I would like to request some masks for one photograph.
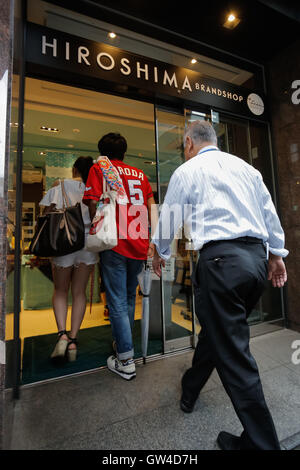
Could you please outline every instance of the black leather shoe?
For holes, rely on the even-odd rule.
[[[185,412],[186,413],[191,413],[193,410],[195,403],[195,401],[190,401],[188,400],[182,395],[180,402],[180,406],[181,410]]]
[[[240,444],[240,437],[234,435],[230,433],[223,431],[219,433],[217,440],[217,442],[221,450],[239,450],[241,449]]]

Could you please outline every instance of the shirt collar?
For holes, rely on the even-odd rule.
[[[209,150],[214,150],[219,151],[219,148],[217,146],[213,145],[209,145],[207,146],[206,146],[202,148],[201,149],[198,153],[197,155],[199,155]]]

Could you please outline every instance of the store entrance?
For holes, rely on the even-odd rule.
[[[273,182],[270,159],[270,149],[266,125],[228,117],[211,109],[202,111],[164,109],[148,103],[26,77],[22,181],[17,181],[15,167],[11,167],[9,182],[9,218],[11,222],[11,233],[9,237],[9,250],[12,261],[7,281],[8,293],[13,292],[14,278],[13,257],[15,246],[14,229],[17,206],[15,186],[22,184],[22,213],[21,268],[19,273],[21,292],[21,310],[14,312],[14,297],[7,297],[6,339],[8,347],[17,339],[16,332],[20,332],[20,356],[18,361],[12,358],[13,366],[7,369],[13,371],[16,363],[20,364],[21,384],[25,385],[105,367],[107,357],[113,353],[110,323],[105,313],[106,301],[97,264],[87,287],[87,308],[79,334],[79,353],[76,361],[57,368],[49,359],[57,338],[57,328],[52,307],[53,283],[50,259],[38,260],[29,253],[29,247],[34,231],[34,226],[41,209],[39,203],[45,193],[58,178],[71,178],[71,171],[74,161],[80,156],[98,157],[97,143],[100,137],[109,132],[119,132],[126,138],[128,145],[126,161],[129,165],[142,169],[149,179],[156,203],[162,203],[171,177],[176,168],[184,162],[183,147],[183,135],[186,124],[196,119],[210,120],[216,129],[219,149],[238,155],[259,169],[273,197]],[[184,236],[172,242],[172,255],[163,272],[161,281],[152,272],[152,287],[150,297],[150,312],[148,356],[154,356],[195,346],[200,327],[194,312],[194,300],[191,273],[197,261],[197,253],[190,250],[189,240]],[[276,320],[282,317],[282,303],[281,292],[273,290],[270,285],[250,317],[250,323],[259,323]],[[133,332],[135,359],[142,357],[141,342],[142,293],[138,287],[136,294],[135,326]],[[71,296],[69,296],[67,329],[70,330]],[[11,386],[9,372],[7,387]],[[11,154],[17,150],[12,145]]]
[[[109,132],[119,132],[126,138],[128,145],[126,163],[143,170],[148,178],[155,197],[157,198],[156,150],[155,143],[154,108],[152,104],[30,78],[26,78],[22,183],[17,181],[14,175],[12,185],[21,184],[23,194],[22,211],[21,268],[20,274],[21,294],[21,308],[19,316],[21,347],[21,384],[25,385],[106,366],[107,357],[113,354],[110,322],[105,313],[105,294],[100,276],[99,265],[95,265],[94,274],[90,279],[86,291],[87,305],[85,314],[78,337],[79,343],[77,361],[57,367],[49,359],[57,339],[57,327],[52,306],[53,282],[50,259],[38,259],[29,253],[29,248],[37,218],[41,210],[39,203],[43,196],[57,179],[72,178],[72,167],[78,156],[92,156],[95,160],[98,156],[97,144],[100,138]],[[137,288],[136,299],[135,324],[133,334],[134,339],[135,359],[141,357],[141,338],[140,325],[142,310],[142,294]],[[161,331],[159,336],[149,335],[148,355],[162,354]],[[13,301],[8,306],[6,331],[8,344],[13,341],[14,331]],[[70,332],[72,299],[69,291],[67,330]],[[15,204],[13,198],[10,202],[10,217],[13,223]],[[13,283],[14,271],[9,274],[8,283]],[[14,247],[13,231],[10,243],[12,251]]]

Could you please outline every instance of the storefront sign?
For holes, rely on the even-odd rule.
[[[150,91],[154,95],[172,95],[186,100],[204,104],[233,112],[244,116],[266,119],[266,109],[264,97],[260,94],[252,93],[248,89],[208,77],[198,72],[140,56],[109,45],[92,41],[34,24],[28,23],[26,57],[28,71],[35,70],[34,65],[40,65],[82,76],[84,81],[84,77],[91,77],[126,86],[131,86]]]

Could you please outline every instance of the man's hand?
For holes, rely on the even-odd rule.
[[[287,280],[287,274],[285,265],[281,257],[273,255],[274,254],[270,253],[268,271],[268,280],[272,281],[273,288],[274,287],[283,287],[285,283]]]
[[[160,257],[157,252],[155,245],[154,244],[154,249],[155,251],[152,263],[153,269],[156,275],[160,277],[161,277],[161,264],[164,268],[165,266],[165,260]]]
[[[148,258],[152,258],[154,255],[155,250],[155,246],[152,242],[151,244],[150,242],[148,250],[147,255]]]

